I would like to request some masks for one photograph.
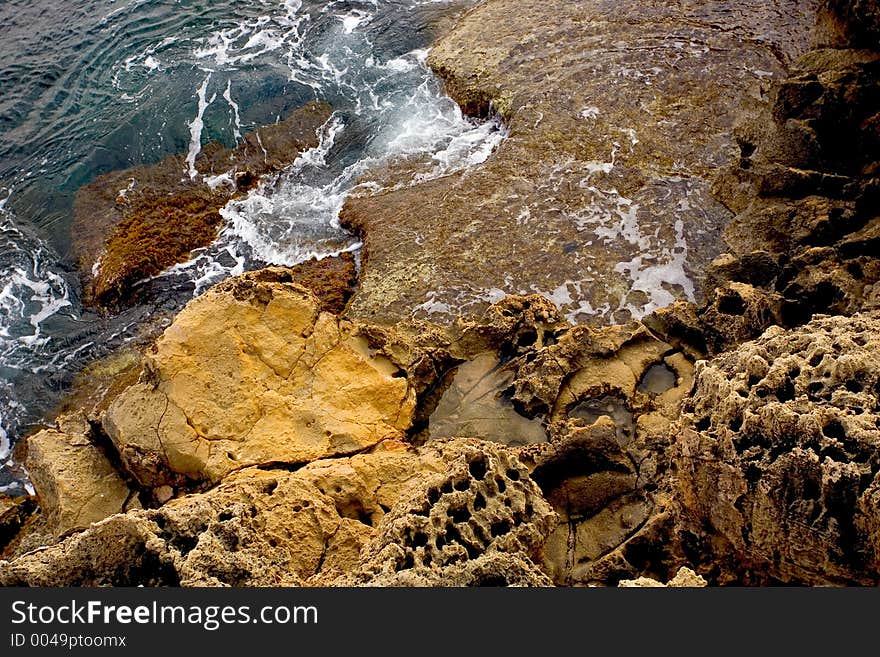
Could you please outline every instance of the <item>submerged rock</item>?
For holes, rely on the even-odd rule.
[[[782,75],[789,61],[806,50],[814,2],[768,3],[751,0],[733,5],[690,1],[683,2],[490,0],[479,4],[433,48],[427,62],[442,77],[451,96],[470,114],[499,113],[510,133],[492,156],[477,168],[420,182],[415,169],[395,169],[384,190],[349,197],[342,213],[343,222],[360,234],[365,244],[365,265],[360,291],[350,307],[354,317],[388,323],[413,316],[446,319],[460,312],[473,317],[505,294],[541,293],[554,300],[573,323],[624,321],[680,299],[697,300],[700,273],[720,248],[718,233],[731,214],[708,193],[715,168],[738,157],[731,129],[739,107],[747,97],[760,94],[768,77]]]
[[[158,163],[105,174],[78,191],[74,205],[73,250],[80,266],[86,300],[94,305],[111,309],[128,303],[134,283],[158,274],[167,267],[186,260],[192,250],[211,244],[216,238],[223,221],[218,211],[232,198],[255,186],[263,175],[277,171],[293,162],[301,152],[317,145],[319,128],[330,117],[330,109],[325,103],[313,102],[296,111],[287,119],[247,134],[237,147],[228,150],[215,143],[206,145],[194,162],[195,175],[191,175],[184,154],[171,156]],[[225,176],[212,186],[205,181],[207,176]]]

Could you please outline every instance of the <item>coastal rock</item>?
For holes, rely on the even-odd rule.
[[[57,539],[73,531],[81,530],[114,514],[139,506],[133,492],[99,447],[91,440],[92,430],[82,414],[59,418],[57,429],[46,429],[28,438],[27,469],[35,489],[46,523],[45,528],[52,538]]]
[[[105,174],[79,190],[74,203],[73,250],[80,265],[86,299],[94,305],[111,309],[128,303],[134,284],[188,258],[190,251],[214,242],[223,221],[219,211],[229,200],[255,186],[263,175],[277,171],[293,162],[300,153],[317,145],[319,129],[330,116],[330,108],[325,103],[313,102],[296,111],[287,119],[247,134],[239,145],[231,150],[213,142],[204,147],[191,167],[183,154],[171,156],[158,163]],[[208,176],[224,176],[213,186],[205,182]]]
[[[360,452],[384,440],[403,437],[412,420],[416,397],[401,369],[386,357],[376,354],[354,325],[322,310],[318,298],[292,281],[287,270],[272,268],[225,281],[186,306],[146,358],[143,380],[120,395],[105,414],[103,424],[127,468],[144,487],[178,483],[181,479],[216,482],[232,471],[252,465],[272,463],[304,463],[325,457]]]
[[[569,2],[565,0],[491,0],[477,4],[431,51],[428,62],[466,113],[482,116],[496,112],[503,120],[508,136],[484,163],[440,177],[426,175],[421,162],[394,168],[382,190],[362,190],[348,198],[340,218],[365,242],[364,267],[360,288],[349,309],[352,317],[388,324],[413,316],[447,321],[459,313],[473,317],[505,294],[541,293],[555,301],[570,322],[621,323],[682,298],[698,302],[697,278],[720,249],[717,233],[731,214],[708,193],[715,168],[738,157],[732,131],[735,115],[744,99],[764,93],[768,76],[780,77],[792,59],[806,50],[813,14],[808,3],[739,2],[734,9],[701,2]]]
[[[186,495],[152,511],[133,511],[107,519],[55,545],[0,564],[0,584],[40,586],[82,585],[284,586],[301,585],[311,578],[334,578],[357,566],[360,552],[375,534],[373,526],[407,489],[444,470],[444,455],[430,447],[414,453],[401,446],[368,454],[313,463],[297,472],[251,468],[232,474],[209,492]]]
[[[656,580],[644,577],[633,580],[622,580],[617,586],[625,588],[695,588],[704,587],[708,584],[705,579],[687,567],[682,567],[675,576],[675,577],[665,584]]]
[[[789,327],[805,324],[816,313],[851,314],[874,307],[874,287],[880,280],[880,265],[876,256],[876,236],[880,135],[876,118],[880,113],[880,53],[875,39],[868,50],[819,48],[811,51],[794,61],[787,76],[775,83],[763,101],[753,103],[735,128],[740,151],[739,162],[722,170],[714,184],[715,195],[737,214],[726,227],[723,235],[731,251],[709,276],[717,281],[746,283],[764,290],[775,309],[768,318],[752,325],[761,330],[774,323]],[[864,13],[869,3],[829,3],[844,12],[844,4],[865,20],[860,25],[870,27],[870,19]]]
[[[378,534],[362,553],[361,563],[355,571],[335,581],[334,585],[409,586],[549,585],[549,581],[532,560],[555,523],[555,515],[515,454],[493,443],[470,440],[452,442],[445,448],[454,450],[456,457],[448,461],[445,472],[422,481],[397,503],[380,525]]]
[[[880,318],[875,314],[850,317],[818,317],[799,330],[770,329],[760,338],[697,366],[694,394],[687,402],[676,450],[680,502],[697,528],[708,526],[724,540],[733,557],[731,578],[809,584],[877,584],[880,519],[877,512],[880,463],[880,398],[880,360]],[[723,553],[711,557],[717,564],[727,561]]]
[[[834,47],[858,47],[876,48],[880,40],[880,3],[876,0],[823,0],[820,5],[820,20],[815,40],[821,45],[828,45]]]

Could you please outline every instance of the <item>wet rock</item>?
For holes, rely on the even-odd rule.
[[[880,321],[875,314],[850,317],[820,317],[798,330],[769,329],[761,338],[697,366],[694,395],[685,403],[684,426],[676,450],[681,503],[694,522],[709,527],[724,539],[733,556],[731,579],[813,584],[876,583],[880,529],[876,509],[880,457],[878,356]],[[711,558],[719,564],[727,561],[722,551]]]
[[[683,566],[675,576],[666,584],[653,579],[644,577],[633,580],[622,580],[617,586],[627,588],[663,588],[667,587],[676,588],[692,588],[705,587],[707,584],[706,580],[689,568]]]
[[[541,544],[555,523],[555,515],[530,477],[528,471],[512,452],[491,443],[471,440],[451,442],[444,450],[454,450],[456,457],[447,462],[446,471],[422,482],[399,501],[380,525],[378,536],[365,548],[358,569],[336,581],[335,585],[411,586],[548,585],[549,581],[533,562]]]
[[[326,104],[315,102],[303,107],[287,119],[249,134],[232,150],[215,143],[206,145],[195,162],[196,175],[191,177],[184,154],[171,156],[158,163],[105,174],[78,191],[74,204],[73,251],[80,265],[86,300],[95,305],[111,309],[128,303],[134,284],[188,258],[191,250],[213,243],[223,222],[219,211],[230,199],[254,186],[262,175],[277,171],[289,164],[303,151],[318,144],[318,129],[329,118],[330,110]],[[208,185],[204,177],[229,173],[230,184]]]
[[[518,413],[511,402],[502,396],[512,382],[513,374],[502,367],[497,357],[491,353],[485,353],[461,365],[457,370],[450,385],[443,394],[429,421],[429,431],[431,438],[451,437],[477,437],[514,446],[547,441],[547,435],[539,418],[528,418]]]
[[[355,453],[390,438],[401,438],[411,422],[416,398],[402,370],[389,359],[375,352],[355,326],[321,310],[319,299],[295,283],[287,270],[272,268],[223,282],[189,304],[166,331],[146,359],[143,380],[120,395],[105,414],[103,424],[128,470],[145,486],[156,486],[189,480],[217,482],[230,472],[251,465],[277,462],[304,463],[328,456]]]
[[[336,577],[356,566],[361,549],[376,533],[368,521],[371,513],[380,517],[409,486],[444,469],[443,457],[434,449],[426,449],[418,453],[398,449],[315,463],[297,472],[249,468],[233,474],[208,492],[182,496],[153,511],[133,511],[112,517],[62,541],[58,545],[25,554],[11,561],[0,562],[0,584],[33,586],[86,585],[280,586],[301,585],[311,577]],[[355,508],[368,514],[359,518]]]
[[[83,529],[112,515],[130,508],[138,508],[139,504],[132,491],[102,450],[92,441],[92,429],[81,414],[59,418],[57,429],[44,430],[28,438],[27,468],[46,522],[45,529],[55,539],[73,531]]]
[[[357,283],[357,269],[354,256],[349,252],[336,257],[329,257],[318,260],[314,259],[301,263],[290,268],[290,279],[308,289],[318,298],[324,311],[340,315],[344,310],[351,295]]]
[[[698,300],[696,279],[720,247],[714,236],[731,215],[708,194],[715,167],[738,158],[731,127],[739,104],[747,97],[760,94],[767,75],[781,76],[788,61],[806,49],[812,14],[798,6],[749,1],[730,9],[701,2],[591,2],[492,0],[475,7],[432,50],[427,63],[444,79],[448,93],[468,112],[483,115],[493,110],[502,116],[510,135],[486,162],[469,170],[417,182],[413,178],[424,171],[415,165],[393,171],[384,190],[350,197],[341,219],[365,241],[364,275],[350,311],[356,317],[389,324],[413,316],[447,322],[460,312],[472,318],[505,293],[539,292],[555,300],[571,322],[621,322],[678,299]]]

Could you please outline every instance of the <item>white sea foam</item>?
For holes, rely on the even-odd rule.
[[[189,125],[191,139],[188,154],[186,158],[187,169],[191,179],[195,178],[199,175],[195,165],[195,161],[201,150],[201,136],[204,125],[204,113],[207,108],[217,98],[215,93],[210,100],[206,100],[207,88],[212,75],[210,71],[204,81],[197,91],[198,105],[197,114],[193,120]]]

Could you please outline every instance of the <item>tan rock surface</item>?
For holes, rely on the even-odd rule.
[[[153,511],[133,511],[110,518],[68,538],[56,545],[28,553],[0,564],[0,585],[23,584],[48,586],[77,585],[298,586],[311,579],[326,581],[355,568],[362,548],[375,536],[374,526],[407,490],[442,471],[456,448],[447,448],[448,454],[432,447],[410,452],[400,447],[352,457],[316,462],[296,472],[250,468],[232,474],[210,491],[182,496]]]
[[[654,579],[645,577],[638,578],[634,580],[622,580],[617,586],[627,588],[692,588],[705,587],[707,584],[706,580],[689,568],[683,566],[674,577],[665,584]]]
[[[303,463],[324,457],[362,451],[385,439],[400,438],[411,422],[416,396],[391,360],[371,353],[366,339],[358,335],[354,326],[320,310],[319,301],[304,288],[285,280],[284,270],[269,269],[224,282],[190,303],[178,316],[146,359],[144,380],[118,397],[105,415],[103,425],[119,451],[126,466],[144,485],[154,486],[172,482],[176,476],[215,482],[231,471],[251,465],[276,462]]]
[[[743,99],[760,94],[768,77],[781,75],[792,58],[805,50],[814,17],[814,1],[771,3],[754,0],[738,3],[533,0],[490,0],[477,5],[432,50],[428,64],[445,80],[448,92],[470,113],[485,114],[491,106],[503,116],[510,135],[484,164],[464,172],[410,186],[414,171],[396,171],[390,178],[403,187],[347,200],[342,219],[361,234],[366,244],[364,276],[351,309],[354,316],[389,323],[402,318],[435,316],[443,322],[460,311],[473,316],[503,295],[539,292],[554,298],[571,320],[601,323],[626,320],[679,298],[696,298],[699,274],[719,249],[718,232],[731,215],[708,194],[715,167],[738,157],[731,130]]]
[[[46,529],[56,539],[72,531],[83,529],[116,513],[139,506],[133,492],[99,447],[91,441],[91,430],[83,415],[60,417],[57,430],[46,429],[28,438],[27,468],[46,520]]]
[[[357,569],[333,583],[339,585],[402,586],[549,585],[549,581],[532,560],[555,523],[555,515],[514,453],[499,445],[477,440],[458,440],[450,442],[437,441],[437,447],[447,455],[446,471],[421,481],[402,497],[380,525],[377,536],[365,549]]]

